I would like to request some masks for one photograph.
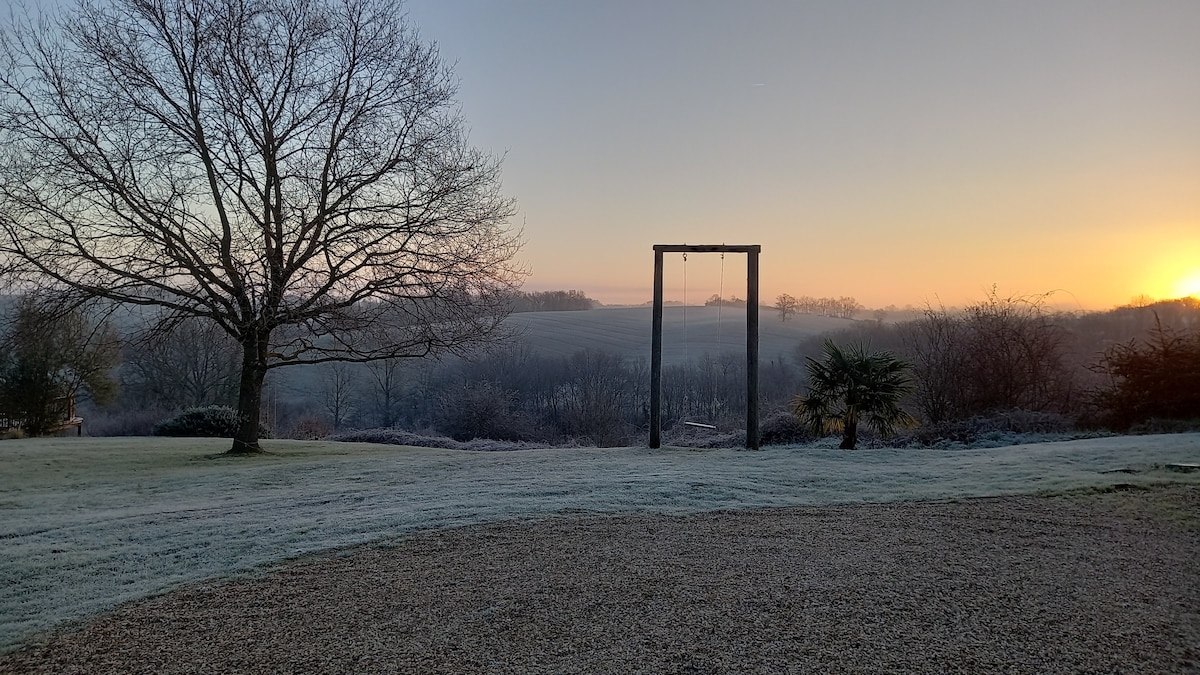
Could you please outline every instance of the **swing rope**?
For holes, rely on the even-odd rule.
[[[723,292],[724,263],[725,259],[725,254],[723,251],[720,256],[721,261],[720,268],[720,273],[718,311],[718,320],[716,340],[718,354],[721,350],[722,307],[724,303]]]
[[[683,264],[683,307],[684,359],[683,359],[685,366],[688,361],[688,331],[687,308],[687,263],[688,257],[686,252],[682,254]]]
[[[687,313],[687,252],[682,253],[683,263],[683,307],[684,337],[684,361],[685,367],[689,363],[688,342],[689,344]],[[685,389],[683,405],[685,418],[682,423],[687,426],[716,430],[716,425],[686,420],[686,416],[690,415],[690,401]],[[720,323],[721,302],[718,302],[718,349],[720,342]],[[724,253],[722,253],[721,282],[720,292],[723,293],[723,279]]]

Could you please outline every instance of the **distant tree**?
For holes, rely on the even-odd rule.
[[[352,403],[356,380],[350,364],[342,362],[328,363],[324,368],[322,379],[323,401],[325,410],[329,415],[332,425],[332,431],[336,432],[341,430],[346,418],[352,413]]]
[[[11,420],[19,420],[22,428],[27,434],[40,435],[53,430],[68,419],[69,401],[84,392],[99,404],[107,403],[116,393],[116,382],[111,372],[118,362],[120,346],[116,331],[108,322],[89,317],[77,309],[64,309],[40,305],[34,298],[24,297],[18,304],[13,323],[0,345],[0,410]]]
[[[909,425],[914,421],[899,405],[900,399],[912,389],[909,377],[910,364],[888,352],[870,353],[860,344],[843,349],[831,341],[825,340],[823,361],[807,358],[806,368],[809,376],[808,392],[793,399],[793,412],[818,436],[833,431],[843,432],[840,449],[854,449],[857,444],[859,424],[863,422],[883,436],[893,433],[897,427]]]
[[[188,316],[215,323],[240,345],[239,427],[229,452],[258,452],[264,378],[275,367],[345,360],[361,362],[464,351],[496,337],[522,273],[512,262],[521,242],[506,226],[515,204],[500,193],[500,162],[468,145],[451,71],[405,22],[401,0],[84,0],[57,18],[17,21],[0,36],[0,265],[11,282],[85,298],[157,308],[168,322]]]
[[[366,406],[374,415],[376,425],[382,427],[392,427],[396,425],[403,396],[404,381],[403,381],[400,361],[396,359],[387,359],[368,363],[367,368],[370,377],[365,400]]]
[[[1200,331],[1200,298],[1182,298],[1177,300],[1163,301],[1140,307],[1122,306],[1102,312],[1089,312],[1069,317],[1068,324],[1073,335],[1072,346],[1077,353],[1075,359],[1082,363],[1093,365],[1097,354],[1103,354],[1110,346],[1143,340],[1159,327],[1185,331]],[[1102,370],[1091,368],[1090,373],[1098,386],[1108,379]]]
[[[796,314],[798,307],[798,302],[796,298],[786,293],[778,295],[774,307],[779,313],[781,321],[785,322],[789,317]]]
[[[748,302],[744,299],[739,298],[735,295],[727,299],[718,294],[714,294],[708,298],[705,303],[706,306],[720,306],[745,307]]]
[[[190,317],[160,330],[151,331],[126,344],[125,356],[120,368],[123,400],[129,405],[144,408],[155,408],[172,410],[215,405],[230,406],[236,404],[238,396],[241,350],[237,342],[213,322]]]
[[[512,302],[512,311],[516,313],[526,312],[590,310],[599,305],[598,301],[587,297],[583,291],[575,290],[562,291],[520,292],[514,294]]]
[[[1150,333],[1149,339],[1114,345],[1107,349],[1097,369],[1108,376],[1109,382],[1096,393],[1097,402],[1106,413],[1106,422],[1115,429],[1125,430],[1134,424],[1152,419],[1200,420],[1200,330],[1185,332],[1158,324]]]
[[[863,306],[852,297],[846,296],[839,298],[816,298],[809,296],[802,296],[795,299],[797,312],[803,313],[850,319],[863,310]]]
[[[566,381],[556,386],[552,402],[555,422],[562,433],[574,439],[585,440],[598,445],[617,445],[625,436],[621,418],[629,409],[629,403],[636,390],[636,384],[630,380],[630,372],[619,356],[594,350],[576,352],[566,362]]]
[[[843,296],[833,303],[833,315],[839,318],[851,319],[865,308],[855,298],[847,296]]]

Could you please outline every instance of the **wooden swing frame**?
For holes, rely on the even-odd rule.
[[[687,245],[657,244],[653,246],[655,256],[654,263],[654,292],[653,297],[649,448],[656,449],[661,447],[662,353],[663,311],[663,253],[747,253],[747,303],[746,312],[747,322],[746,351],[747,363],[746,448],[756,450],[760,449],[758,412],[759,396],[759,257],[762,245]]]

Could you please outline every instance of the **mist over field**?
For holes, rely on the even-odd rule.
[[[518,331],[517,342],[540,353],[555,356],[569,356],[581,350],[605,351],[628,359],[650,359],[651,311],[649,307],[625,308],[603,308],[569,312],[526,312],[511,315],[506,322]],[[744,356],[746,347],[746,312],[744,307],[688,306],[666,306],[663,312],[663,357],[665,365],[678,365],[707,354],[736,353]],[[785,321],[777,320],[768,306],[760,310],[760,358],[765,361],[794,359],[796,344],[815,335],[847,328],[854,324],[853,320],[805,314]]]
[[[509,338],[460,357],[386,360],[367,364],[335,364],[278,368],[267,377],[262,420],[273,437],[313,439],[356,429],[397,428],[422,434],[568,445],[629,445],[646,439],[652,309],[643,306],[512,313],[503,324]],[[899,444],[961,438],[967,430],[930,430],[928,424],[1004,414],[1009,422],[972,424],[975,431],[1061,433],[1107,427],[1095,405],[1096,392],[1114,381],[1103,369],[1108,350],[1153,343],[1156,325],[1186,333],[1200,324],[1200,305],[1186,299],[1087,313],[1067,313],[1049,308],[1039,299],[991,297],[964,309],[929,308],[917,314],[876,310],[848,319],[803,312],[784,315],[773,306],[760,307],[760,415],[765,424],[783,413],[806,385],[805,359],[820,356],[824,339],[894,354],[915,364],[916,392],[903,403],[924,425],[921,437],[900,439]],[[107,407],[82,403],[85,435],[148,435],[156,425],[190,406],[236,405],[238,347],[214,328],[188,322],[156,342],[126,348],[119,367],[120,395]],[[731,433],[745,428],[745,306],[665,306],[663,343],[665,428],[695,420]],[[584,293],[543,293],[591,306]],[[957,397],[954,409],[938,413],[938,407]]]

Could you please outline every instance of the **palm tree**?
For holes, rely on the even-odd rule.
[[[792,403],[794,413],[817,434],[843,431],[842,449],[855,449],[857,442],[859,422],[866,424],[882,435],[891,434],[897,428],[911,425],[916,421],[899,406],[899,399],[911,390],[911,381],[908,375],[912,365],[888,352],[868,353],[861,343],[844,349],[826,339],[823,350],[825,357],[820,363],[809,356],[806,366],[810,380],[807,394],[795,396]]]

